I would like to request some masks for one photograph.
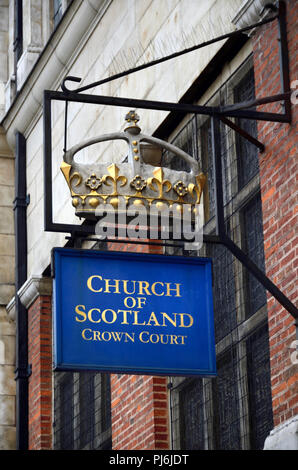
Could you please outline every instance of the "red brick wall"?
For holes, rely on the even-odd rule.
[[[117,375],[113,374],[111,378],[112,402],[111,401],[112,413],[112,435],[113,449],[122,450],[141,450],[168,449],[168,412],[166,378],[147,376],[125,375]]]
[[[288,124],[259,121],[258,126],[258,137],[266,146],[264,153],[260,154],[260,177],[263,213],[265,258],[266,269],[268,277],[288,296],[293,303],[297,302],[297,256],[298,252],[297,237],[297,146],[297,105],[292,104],[292,124]],[[295,334],[294,319],[272,296],[268,294],[268,306],[273,410],[275,426],[298,414],[298,365],[293,363],[290,356],[293,352],[291,345],[296,338]],[[256,97],[269,96],[280,92],[279,60],[277,34],[277,24],[272,23],[261,28],[254,38],[254,56],[256,91]],[[291,81],[298,79],[297,60],[297,41],[298,37],[296,25],[298,20],[298,3],[294,1],[287,1],[287,23]],[[280,102],[260,107],[259,110],[275,112],[283,112]]]
[[[44,450],[51,449],[52,445],[52,337],[51,314],[51,296],[39,296],[28,309],[28,343],[29,362],[32,366],[32,373],[29,379],[29,450]]]
[[[142,450],[169,449],[168,395],[167,392],[167,379],[160,377],[111,374],[111,399],[112,421],[112,441],[113,449],[118,450]],[[160,246],[129,244],[122,244],[114,242],[108,245],[108,250],[125,251],[130,251],[148,253],[161,253]]]

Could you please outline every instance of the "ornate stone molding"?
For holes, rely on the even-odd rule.
[[[19,290],[18,293],[21,302],[26,309],[28,309],[36,299],[38,297],[42,295],[52,295],[52,278],[47,278],[40,276],[31,276],[23,285]]]
[[[7,134],[7,138],[10,148],[14,149],[15,141],[15,131],[17,130],[25,134],[27,129],[31,124],[34,117],[42,108],[43,96],[43,90],[48,89],[55,89],[69,70],[78,52],[77,48],[81,49],[93,31],[93,29],[105,12],[112,0],[92,0],[85,1],[79,0],[72,3],[67,13],[57,31],[52,36],[39,56],[33,68],[25,80],[16,98],[7,111],[2,122]]]
[[[265,5],[269,3],[273,3],[273,4],[277,3],[275,0],[270,2],[267,0],[245,0],[242,4],[236,15],[232,21],[238,29],[251,25],[258,22],[268,14],[271,11],[268,9],[263,12]],[[254,30],[252,30],[246,34],[252,35]]]
[[[15,321],[16,316],[15,305],[15,298],[14,296],[6,306],[6,308],[7,314],[10,320]]]
[[[7,142],[5,133],[3,127],[0,126],[0,158],[4,157],[12,159],[14,159],[14,157],[9,147]]]
[[[42,295],[52,295],[52,279],[40,276],[31,276],[23,285],[19,290],[18,293],[21,302],[26,309],[30,307],[36,299],[38,297]],[[11,320],[15,321],[16,315],[15,302],[15,298],[14,296],[8,304],[7,303],[6,309],[8,316]]]

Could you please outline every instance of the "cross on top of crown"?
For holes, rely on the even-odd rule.
[[[133,110],[130,111],[126,114],[125,119],[128,123],[133,122],[136,124],[140,119],[136,112]]]

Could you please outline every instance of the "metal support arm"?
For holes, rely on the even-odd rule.
[[[215,206],[216,228],[216,233],[223,245],[225,245],[229,250],[258,280],[278,301],[294,318],[298,319],[298,310],[295,306],[278,288],[264,273],[247,255],[247,254],[236,245],[226,233],[224,212],[223,195],[222,168],[220,145],[220,138],[219,119],[215,117],[211,117],[212,151],[215,187]]]

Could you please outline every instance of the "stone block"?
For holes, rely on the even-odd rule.
[[[3,395],[4,396],[15,396],[16,390],[16,384],[15,380],[14,375],[15,366],[4,365],[0,365],[0,401]]]
[[[2,425],[6,425],[11,426],[15,425],[15,397],[13,396],[0,395],[0,422]]]
[[[12,426],[4,426],[0,425],[0,450],[15,450],[16,448],[16,428]]]
[[[14,366],[15,364],[15,340],[13,336],[11,335],[3,335],[1,327],[1,322],[0,325],[0,365],[9,365]]]
[[[5,307],[4,306],[0,306],[0,332],[1,336],[14,336],[15,334],[15,325],[14,321],[10,318],[9,317]]]
[[[13,201],[15,197],[15,193],[14,188],[13,186],[6,186],[2,185],[1,187],[0,185],[0,202],[1,206],[8,206],[12,207],[13,205]]]
[[[12,208],[8,207],[1,207],[0,205],[0,233],[9,234],[13,234],[14,232],[14,216]]]
[[[0,267],[1,265],[0,274],[0,283],[6,284],[13,283],[14,281],[15,274],[14,273],[14,257],[10,256],[2,255],[0,255]]]
[[[14,160],[6,157],[2,158],[0,156],[0,185],[9,185],[9,184],[13,185],[14,183]]]
[[[1,234],[0,237],[0,255],[9,255],[14,256],[15,250],[15,239],[14,235]]]
[[[12,284],[0,284],[0,305],[6,306],[8,303],[14,295],[15,293],[15,286]]]

